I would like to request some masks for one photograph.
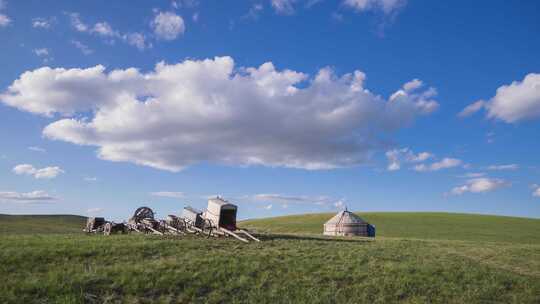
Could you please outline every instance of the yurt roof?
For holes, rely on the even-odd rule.
[[[368,223],[362,219],[362,218],[351,212],[347,210],[344,210],[339,212],[333,217],[325,223],[326,225],[331,224],[359,224]]]

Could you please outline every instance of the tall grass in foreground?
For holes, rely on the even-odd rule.
[[[263,236],[264,242],[246,244],[230,239],[209,239],[193,237],[169,238],[141,235],[90,236],[80,235],[0,235],[0,276],[4,278],[0,286],[0,303],[390,303],[394,302],[413,303],[540,303],[540,245],[482,242],[452,241],[433,241],[379,238],[375,241],[284,235]]]

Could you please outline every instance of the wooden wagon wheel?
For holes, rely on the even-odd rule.
[[[133,216],[130,220],[136,223],[140,223],[143,219],[149,219],[153,220],[154,218],[154,212],[148,207],[141,207],[137,208]]]
[[[179,231],[186,232],[188,226],[184,218],[178,218],[176,223],[176,227]]]
[[[212,231],[214,228],[211,221],[208,219],[204,219],[202,225],[202,229],[203,235],[205,235],[208,237],[212,236]]]
[[[104,226],[103,230],[103,234],[106,235],[110,235],[112,231],[112,226],[113,226],[111,222],[107,222]]]

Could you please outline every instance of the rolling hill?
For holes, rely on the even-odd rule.
[[[489,241],[498,241],[522,243],[540,243],[540,219],[536,219],[473,214],[407,212],[375,212],[373,213],[358,213],[362,218],[376,226],[378,237],[408,238],[442,240]],[[334,215],[333,213],[323,213],[319,214],[308,214],[249,220],[242,222],[242,226],[263,232],[282,233],[315,234],[321,234],[324,223]]]
[[[10,215],[0,214],[0,234],[54,234],[77,233],[81,233],[86,221],[86,217],[74,215]]]
[[[83,234],[84,216],[0,216],[0,276],[10,279],[0,284],[0,303],[385,303],[540,303],[540,242],[538,238],[540,220],[476,215],[433,213],[361,213],[363,217],[377,226],[378,236],[375,240],[345,237],[321,237],[322,224],[332,214],[313,214],[244,221],[239,225],[259,231],[262,242],[245,244],[233,239],[218,239],[194,236],[118,235],[108,236]]]

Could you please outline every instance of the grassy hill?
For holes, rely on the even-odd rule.
[[[48,217],[38,216],[31,229],[19,231],[33,216],[0,217],[0,276],[9,279],[0,284],[0,303],[427,303],[540,303],[540,241],[528,229],[538,232],[538,220],[470,215],[430,213],[368,213],[361,216],[377,225],[379,237],[374,240],[359,238],[333,238],[320,236],[321,225],[329,216],[324,214],[284,217],[247,221],[240,224],[262,231],[274,231],[259,235],[263,242],[245,244],[233,239],[210,239],[190,235],[182,237],[145,235],[86,235],[80,232],[85,218],[68,216]],[[509,234],[503,228],[508,225],[514,226]],[[61,225],[53,219],[62,219]]]
[[[533,243],[540,244],[540,219],[534,219],[498,216],[469,214],[408,212],[381,212],[379,213],[358,213],[361,217],[370,223],[376,225],[377,237],[414,238],[420,239],[453,240],[488,241],[499,241],[521,243]],[[332,217],[334,213],[295,215],[244,221],[242,225],[248,228],[275,233],[321,234],[324,222]]]
[[[86,217],[73,215],[8,215],[0,214],[0,234],[53,234],[76,233],[81,232],[86,221]]]

